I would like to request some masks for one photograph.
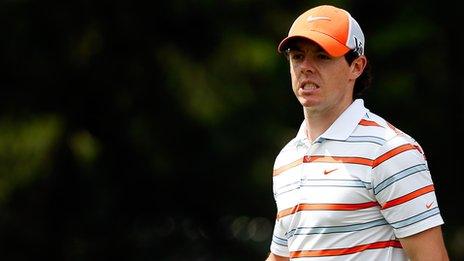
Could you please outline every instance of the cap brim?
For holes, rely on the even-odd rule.
[[[347,53],[350,49],[344,45],[333,38],[325,34],[315,31],[310,31],[303,35],[295,35],[289,36],[282,40],[279,45],[278,48],[279,53],[282,53],[287,47],[288,43],[294,40],[304,38],[302,39],[307,39],[313,41],[322,47],[327,53],[333,57],[338,57],[342,56]]]

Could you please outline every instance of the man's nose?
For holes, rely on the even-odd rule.
[[[314,66],[314,61],[311,57],[307,56],[306,56],[302,62],[300,68],[302,73],[314,73],[315,65]]]

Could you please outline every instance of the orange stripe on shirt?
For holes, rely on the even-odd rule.
[[[366,126],[372,126],[383,127],[374,121],[367,120],[363,119],[361,119],[361,122],[360,120],[359,125]]]
[[[411,144],[404,144],[402,145],[397,147],[385,153],[374,160],[373,163],[372,167],[374,168],[382,163],[387,160],[403,152],[414,149],[416,148]]]
[[[399,135],[404,134],[404,133],[388,122],[387,123],[387,124],[395,133]]]
[[[360,245],[348,248],[329,249],[321,250],[308,250],[294,251],[290,252],[290,258],[312,257],[333,256],[337,256],[351,254],[371,249],[378,249],[391,247],[402,248],[402,246],[400,242],[396,240],[390,240],[388,241],[383,241]]]
[[[315,162],[334,163],[347,163],[364,165],[368,166],[372,166],[373,162],[371,159],[360,157],[352,157],[332,156],[319,156],[315,155],[317,156],[305,156],[303,159],[303,163]]]
[[[277,215],[277,219],[302,211],[320,210],[335,211],[351,211],[363,209],[378,206],[378,202],[366,202],[364,203],[344,204],[338,203],[340,204],[299,204],[293,207],[289,208],[279,211]]]
[[[405,195],[387,202],[382,206],[382,209],[386,209],[400,204],[404,203],[420,196],[428,193],[434,191],[434,186],[432,185],[428,185]]]
[[[303,163],[303,158],[300,158],[290,163],[285,165],[278,168],[273,171],[273,176],[276,176],[286,171],[287,170],[297,166]]]

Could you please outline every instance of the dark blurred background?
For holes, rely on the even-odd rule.
[[[458,150],[462,148],[463,118],[463,39],[460,31],[461,15],[455,1],[298,1],[230,0],[226,1],[176,0],[159,2],[71,0],[67,1],[1,0],[0,5],[0,87],[0,260],[263,260],[267,255],[276,211],[271,184],[273,162],[282,146],[294,137],[303,118],[302,109],[291,92],[287,61],[276,52],[278,42],[286,35],[293,20],[305,10],[324,2],[348,9],[361,25],[366,36],[366,52],[373,69],[373,84],[365,99],[366,106],[415,138],[424,148],[434,180],[442,214],[445,220],[444,232],[448,250],[453,260],[464,259],[464,225],[457,209],[462,205],[462,166]]]

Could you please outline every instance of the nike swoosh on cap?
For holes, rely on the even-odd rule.
[[[309,22],[311,22],[319,20],[326,20],[330,21],[331,19],[329,17],[323,16],[308,16],[306,20]]]

